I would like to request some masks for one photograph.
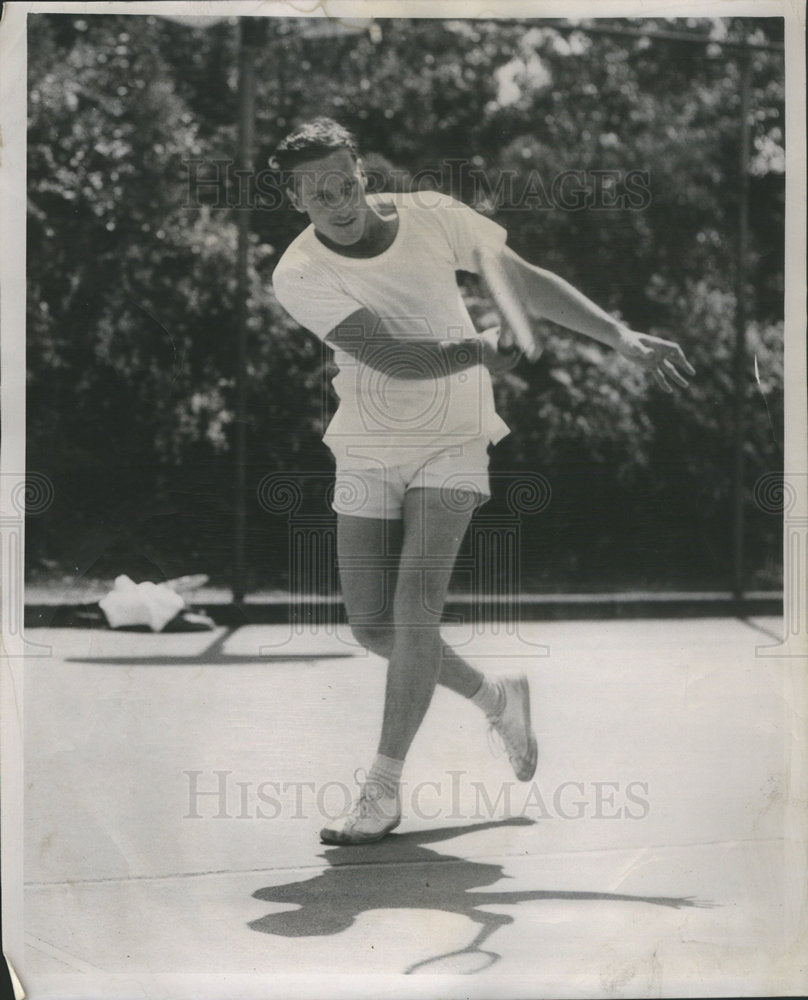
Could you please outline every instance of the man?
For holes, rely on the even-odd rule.
[[[512,367],[512,352],[500,351],[494,332],[479,335],[472,324],[456,284],[456,270],[477,271],[475,251],[484,247],[495,251],[528,313],[547,318],[609,345],[651,370],[664,389],[687,384],[679,369],[694,374],[677,344],[629,331],[557,276],[528,264],[505,246],[506,234],[500,226],[447,196],[432,192],[371,196],[353,135],[331,119],[319,118],[300,126],[283,140],[275,154],[292,205],[311,222],[284,254],[272,278],[277,298],[292,316],[332,348],[339,371],[333,383],[341,403],[324,437],[337,460],[333,507],[338,515],[338,557],[343,595],[353,634],[360,644],[388,660],[384,710],[378,752],[356,802],[344,818],[320,831],[325,843],[356,844],[380,839],[400,823],[399,783],[405,758],[438,682],[476,703],[502,738],[518,780],[531,780],[537,764],[537,743],[531,726],[529,686],[526,677],[487,678],[442,642],[440,622],[454,563],[474,508],[488,499],[488,447],[509,432],[495,410],[490,374]]]

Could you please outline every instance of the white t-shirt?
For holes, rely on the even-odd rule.
[[[400,225],[392,245],[373,258],[351,258],[324,247],[311,224],[293,241],[276,267],[272,280],[277,299],[297,322],[322,338],[362,306],[383,320],[388,330],[404,339],[422,338],[432,341],[457,341],[478,336],[456,282],[456,270],[477,271],[473,251],[478,246],[502,247],[508,237],[504,228],[450,197],[434,191],[368,196],[371,205],[384,201],[396,205]],[[495,443],[510,431],[495,410],[490,374],[482,364],[451,375],[420,379],[399,379],[362,365],[351,354],[334,348],[334,359],[340,370],[332,382],[341,403],[323,438],[342,467],[408,462],[421,450],[481,437]]]

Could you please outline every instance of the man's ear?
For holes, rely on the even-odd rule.
[[[286,193],[289,200],[295,210],[300,213],[305,214],[305,210],[302,206],[298,192],[292,184],[289,184],[286,188]]]

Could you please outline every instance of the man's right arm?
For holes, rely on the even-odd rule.
[[[481,363],[490,362],[490,346],[483,339],[444,343],[419,339],[401,339],[393,335],[383,320],[363,306],[350,315],[323,338],[328,345],[348,353],[361,363],[390,377],[408,380],[434,379],[447,376]]]

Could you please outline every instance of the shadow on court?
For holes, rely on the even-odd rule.
[[[140,656],[127,656],[65,657],[65,662],[72,663],[101,664],[112,666],[242,665],[258,663],[292,662],[307,663],[322,660],[330,660],[355,657],[356,653],[352,651],[331,651],[303,654],[299,652],[281,653],[267,653],[259,650],[254,653],[229,653],[224,650],[225,643],[239,630],[236,628],[228,628],[221,634],[215,637],[207,647],[189,654],[177,655],[155,654]],[[144,629],[126,630],[142,634]],[[154,634],[147,630],[150,635]]]
[[[531,825],[534,821],[520,817],[502,821],[391,835],[376,844],[348,848],[342,847],[329,848],[321,855],[331,867],[310,879],[259,889],[252,895],[259,900],[296,907],[249,922],[250,928],[263,933],[291,937],[335,935],[349,928],[360,915],[370,910],[398,908],[441,911],[468,917],[480,930],[462,949],[425,958],[403,971],[407,973],[478,973],[498,961],[500,954],[482,947],[499,928],[515,922],[513,917],[505,913],[489,912],[482,908],[546,900],[599,901],[641,903],[674,908],[709,907],[713,904],[690,897],[651,897],[611,893],[556,890],[480,891],[480,887],[493,885],[506,877],[502,865],[472,861],[431,850],[426,846],[467,834],[493,828]]]

